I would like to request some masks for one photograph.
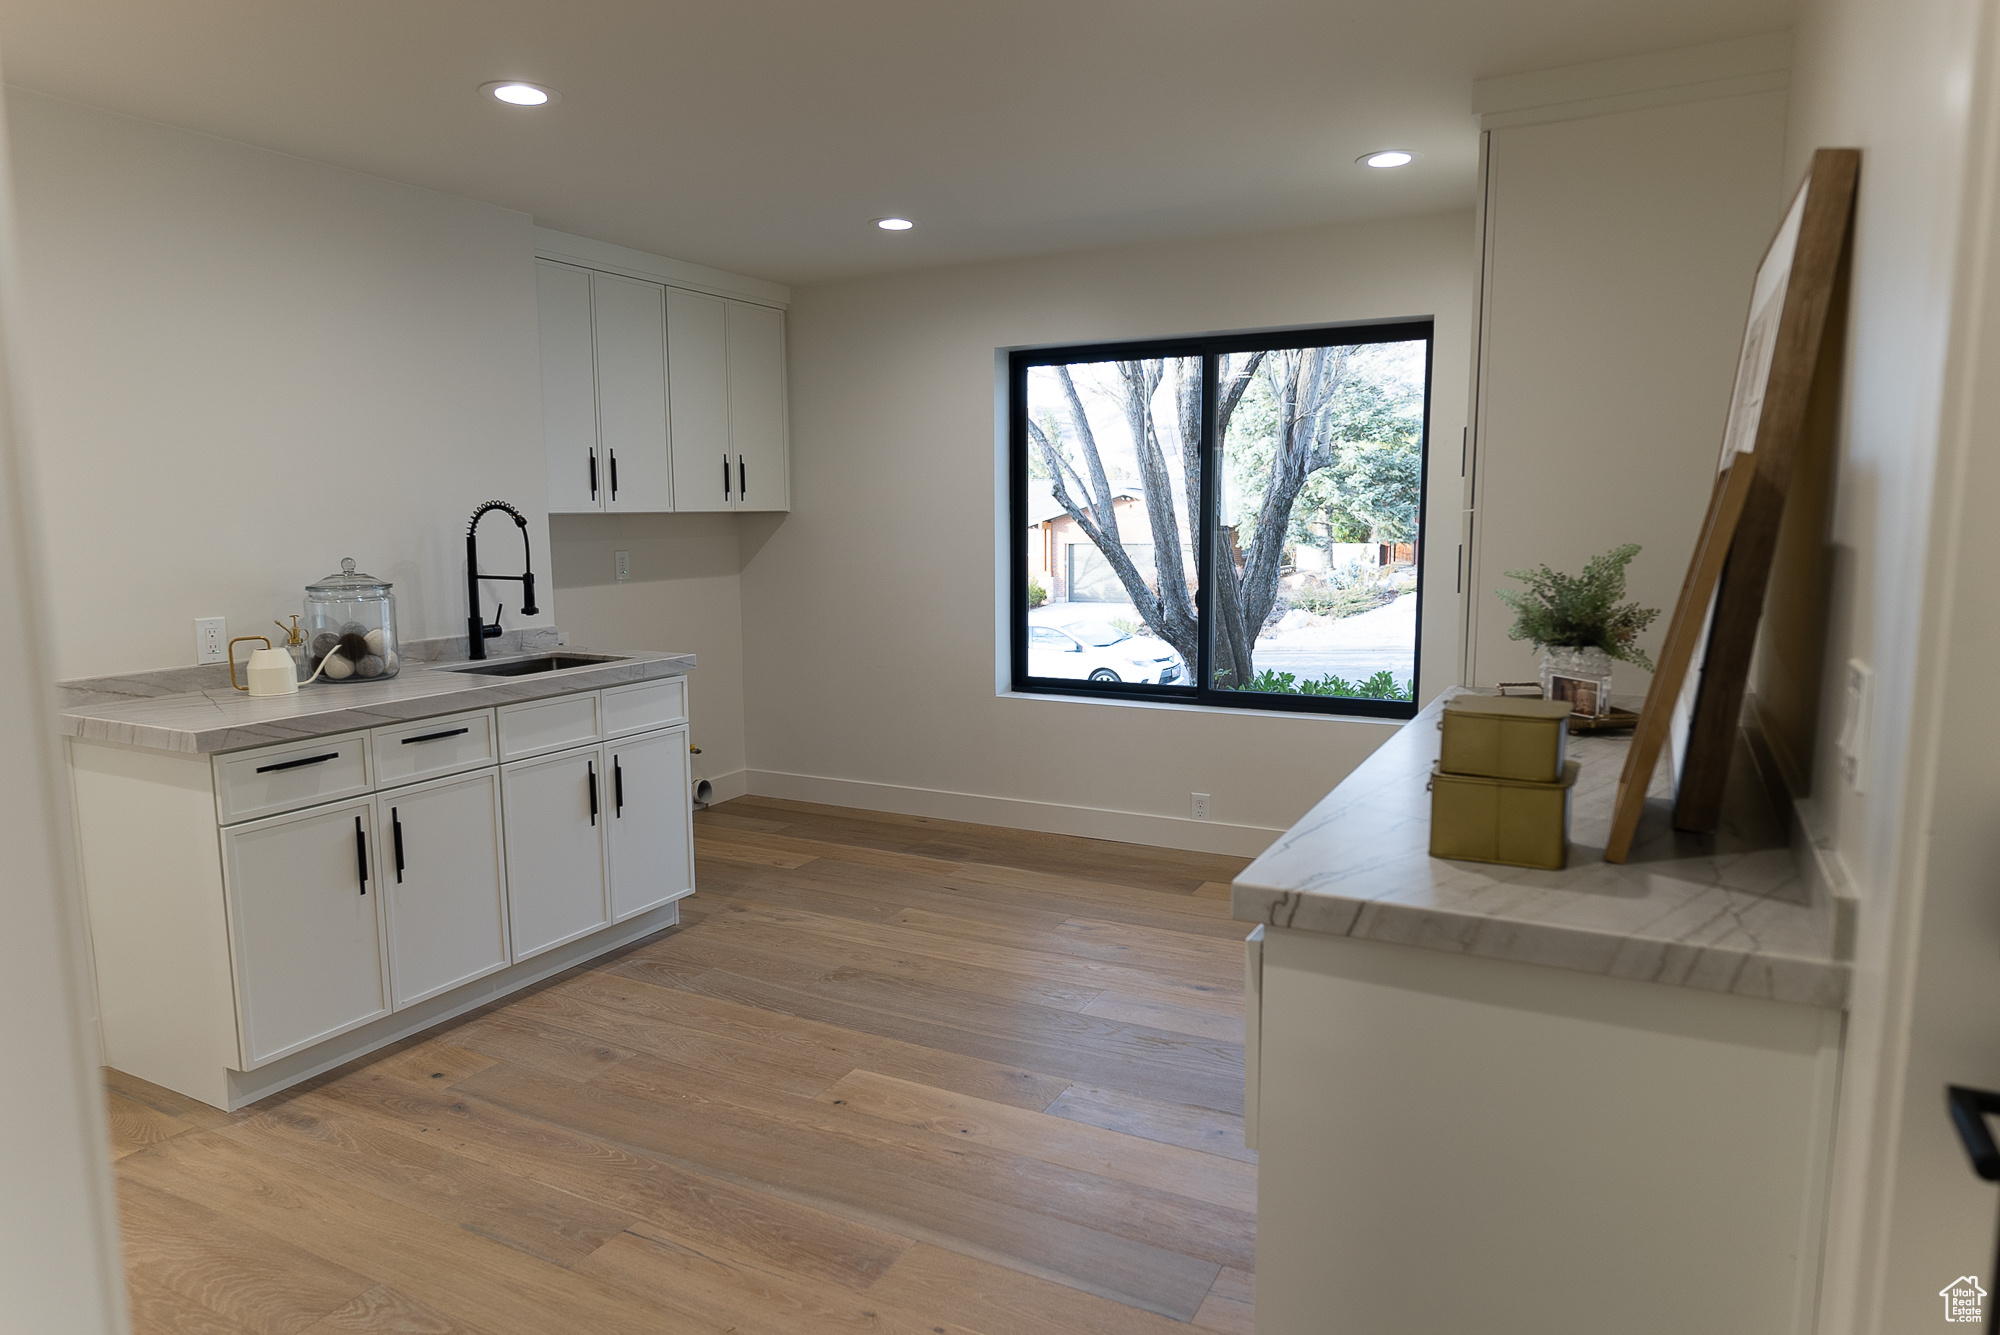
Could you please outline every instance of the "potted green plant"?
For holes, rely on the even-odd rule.
[[[1590,560],[1578,576],[1553,571],[1545,564],[1535,569],[1505,572],[1526,586],[1523,591],[1501,590],[1497,594],[1517,615],[1508,637],[1531,642],[1542,651],[1541,680],[1545,698],[1570,700],[1578,714],[1599,715],[1610,711],[1609,690],[1614,661],[1630,662],[1651,671],[1653,662],[1638,644],[1638,636],[1656,619],[1660,610],[1624,600],[1626,568],[1641,547],[1626,543]]]

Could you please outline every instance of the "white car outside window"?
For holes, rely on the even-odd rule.
[[[1031,677],[1135,683],[1172,684],[1183,679],[1182,663],[1178,655],[1158,641],[1141,641],[1113,627],[1091,624],[1057,626],[1037,623],[1028,628],[1028,672]]]

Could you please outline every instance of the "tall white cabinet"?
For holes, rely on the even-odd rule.
[[[596,244],[594,254],[537,259],[545,430],[552,511],[570,513],[762,510],[789,509],[784,311],[780,307],[591,266],[647,257]]]

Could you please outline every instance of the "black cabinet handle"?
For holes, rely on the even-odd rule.
[[[406,745],[433,741],[466,734],[470,731],[469,726],[410,737],[402,738],[400,744]]]
[[[724,497],[727,502],[731,497],[731,476],[726,452],[722,457],[722,474],[724,485]]]
[[[738,501],[747,500],[747,474],[743,455],[739,454],[738,463]]]
[[[614,754],[614,790],[615,816],[622,819],[622,807],[624,803],[622,780],[622,766],[618,757]]]
[[[587,762],[590,822],[593,827],[597,824],[599,813],[599,803],[597,781],[593,762]]]
[[[593,447],[589,451],[589,486],[592,499],[596,498],[599,490],[597,458]]]
[[[618,470],[618,463],[616,458],[615,449],[608,450],[611,498],[615,500],[619,491]]]
[[[397,883],[402,884],[405,868],[405,860],[402,827],[400,823],[398,808],[392,807],[392,829]]]
[[[364,896],[367,894],[368,877],[366,836],[362,823],[362,818],[358,815],[354,819],[359,893]]]
[[[2000,1093],[1948,1085],[1947,1094],[1949,1113],[1978,1176],[1987,1181],[2000,1181],[2000,1146],[1997,1146],[1986,1121],[1986,1115],[2000,1113]]]
[[[326,762],[339,757],[340,752],[332,752],[258,767],[255,772],[259,774],[287,770]]]

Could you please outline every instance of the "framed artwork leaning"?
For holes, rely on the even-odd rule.
[[[1820,149],[1796,192],[1757,272],[1711,496],[1621,776],[1605,858],[1620,863],[1629,856],[1655,769],[1663,751],[1671,750],[1676,827],[1698,831],[1715,829],[1778,530],[1804,431],[1815,374],[1823,371],[1822,343],[1837,288],[1843,277],[1859,166],[1858,149]]]

